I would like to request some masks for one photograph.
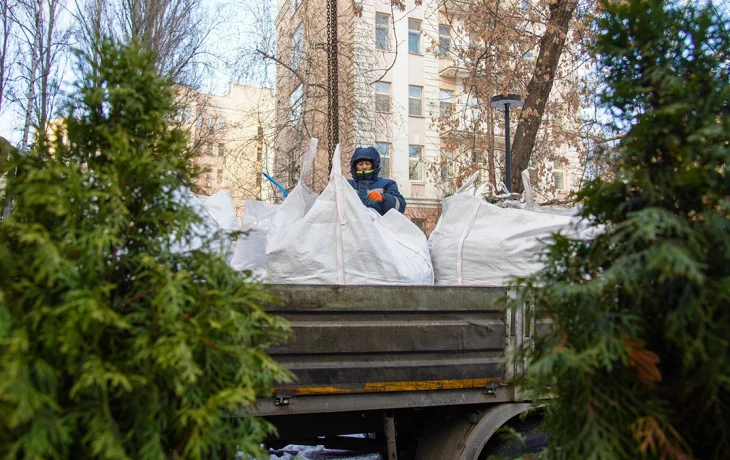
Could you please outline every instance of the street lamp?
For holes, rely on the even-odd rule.
[[[505,113],[505,180],[507,191],[511,193],[511,165],[510,142],[510,107],[517,108],[523,107],[521,96],[514,94],[509,94],[507,95],[496,95],[491,98],[491,107],[498,109],[504,109]]]

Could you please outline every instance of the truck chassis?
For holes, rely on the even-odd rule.
[[[533,406],[523,401],[519,389],[511,383],[523,366],[512,357],[514,349],[549,325],[545,320],[528,325],[524,309],[514,312],[504,307],[507,289],[486,287],[406,286],[343,286],[275,285],[270,289],[283,300],[283,304],[269,307],[268,312],[285,317],[292,326],[293,339],[270,350],[269,354],[294,374],[296,382],[275,386],[271,397],[258,401],[256,413],[272,422],[278,428],[278,438],[269,440],[269,445],[276,447],[288,444],[322,444],[328,447],[382,452],[390,460],[398,458],[476,460],[484,457],[501,442],[493,436],[506,423],[518,428],[528,423],[519,417]],[[345,437],[350,433],[375,433],[365,438]]]

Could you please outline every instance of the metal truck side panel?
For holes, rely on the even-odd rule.
[[[267,351],[297,377],[295,384],[279,385],[273,390],[281,405],[296,404],[297,399],[322,395],[432,391],[467,390],[488,393],[503,384],[505,376],[502,361],[507,335],[503,307],[498,300],[506,294],[504,289],[493,288],[410,286],[310,286],[276,285],[271,288],[285,302],[280,306],[273,306],[267,310],[291,321],[294,339]]]

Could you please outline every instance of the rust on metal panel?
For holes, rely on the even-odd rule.
[[[317,386],[283,386],[272,389],[272,394],[283,393],[290,395],[320,395],[365,393],[443,390],[473,389],[486,388],[489,384],[505,385],[500,378],[485,378],[481,379],[449,380],[393,382],[376,382],[359,385]]]
[[[396,392],[384,392],[337,394],[325,394],[308,396],[300,395],[293,398],[293,404],[281,406],[275,406],[273,398],[261,399],[252,411],[258,416],[288,415],[314,413],[318,414],[329,413],[422,407],[453,406],[490,403],[490,404],[514,401],[514,387],[508,386],[499,386],[494,394],[485,394],[484,388]]]
[[[471,359],[465,359],[457,352],[443,354],[441,359],[437,360],[407,353],[387,357],[398,359],[392,362],[383,355],[373,355],[365,353],[350,355],[348,359],[329,363],[319,361],[320,356],[302,355],[281,360],[281,364],[292,371],[296,377],[297,386],[338,386],[356,383],[362,385],[374,382],[417,382],[479,379],[503,377],[504,371],[501,358],[484,354]]]

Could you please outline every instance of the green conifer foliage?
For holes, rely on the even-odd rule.
[[[16,150],[10,143],[8,140],[0,136],[0,177],[7,171],[5,165],[10,154],[12,152]]]
[[[42,138],[27,156],[13,155],[9,163],[19,171],[7,184],[14,203],[10,217],[0,225],[0,457],[9,458],[88,459],[232,458],[236,449],[255,453],[270,426],[248,414],[254,400],[287,374],[263,351],[286,334],[286,324],[262,311],[261,304],[272,300],[260,285],[247,283],[218,256],[202,251],[170,251],[173,236],[181,241],[191,237],[191,227],[197,220],[195,213],[172,199],[172,191],[189,184],[193,174],[185,134],[168,124],[173,94],[168,83],[155,72],[151,55],[135,45],[126,47],[104,42],[97,62],[85,62],[88,70],[70,105],[65,141],[51,143]]]
[[[605,226],[605,233],[589,243],[558,238],[545,256],[546,268],[523,283],[525,295],[534,298],[537,316],[553,318],[552,328],[525,353],[530,362],[524,385],[536,398],[549,392],[554,398],[546,402],[545,428],[551,435],[550,458],[586,459],[689,458],[718,459],[730,456],[730,177],[727,164],[730,154],[730,37],[728,20],[709,6],[703,7],[689,1],[676,5],[657,0],[604,1],[596,52],[606,84],[603,102],[618,126],[627,130],[616,165],[616,179],[592,181],[578,194],[584,205],[582,214],[598,226]]]

